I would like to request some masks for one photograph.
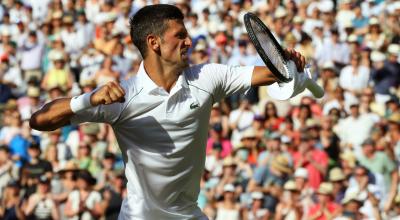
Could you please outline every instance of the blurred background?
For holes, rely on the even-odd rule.
[[[122,156],[111,127],[105,124],[84,124],[77,126],[67,126],[51,132],[40,132],[29,128],[29,117],[45,103],[60,97],[77,95],[89,91],[109,81],[122,81],[135,75],[142,58],[129,37],[129,17],[148,4],[167,3],[177,5],[185,15],[185,24],[192,39],[191,60],[192,65],[208,62],[236,65],[264,65],[250,43],[243,24],[243,17],[246,12],[256,13],[265,23],[284,47],[294,48],[305,56],[313,71],[313,76],[326,92],[324,98],[316,100],[306,91],[287,102],[275,101],[268,96],[265,87],[252,88],[246,96],[236,94],[214,105],[211,113],[205,170],[202,178],[198,204],[210,219],[223,220],[288,219],[400,219],[400,186],[399,182],[400,148],[400,112],[399,108],[400,86],[400,1],[368,0],[195,0],[155,1],[134,0],[2,0],[0,6],[0,219],[117,219],[122,200],[126,195]]]

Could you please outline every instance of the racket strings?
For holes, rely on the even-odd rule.
[[[250,19],[250,23],[252,28],[254,32],[255,37],[257,38],[264,52],[264,55],[268,57],[268,58],[278,71],[287,78],[291,78],[291,74],[290,74],[286,65],[286,61],[277,48],[274,44],[273,41],[268,34],[265,34],[265,30],[256,21],[252,19]]]

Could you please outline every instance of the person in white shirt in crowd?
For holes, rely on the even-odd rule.
[[[44,51],[44,43],[39,41],[37,33],[34,31],[30,31],[27,38],[23,40],[18,49],[21,54],[21,61],[20,66],[23,73],[24,80],[28,81],[29,79],[33,78],[40,79],[42,78],[41,63]]]
[[[360,61],[361,57],[358,53],[355,53],[350,55],[350,65],[345,66],[341,71],[340,73],[339,80],[339,84],[346,92],[345,91],[345,96],[357,96],[361,94],[362,90],[368,86],[370,76],[370,72],[369,68],[364,66],[360,65]]]
[[[206,64],[190,67],[188,51],[192,43],[183,22],[183,14],[176,6],[160,4],[142,7],[131,19],[131,36],[134,43],[139,49],[144,59],[137,75],[122,83],[110,82],[94,91],[74,98],[63,98],[52,101],[32,116],[29,124],[34,128],[40,130],[52,130],[70,124],[78,124],[85,121],[104,122],[112,125],[126,164],[125,174],[128,180],[127,187],[128,195],[122,204],[119,220],[139,219],[186,219],[191,218],[208,219],[197,206],[201,175],[204,169],[206,139],[211,108],[214,103],[236,92],[245,92],[252,86],[267,85],[278,81],[266,67],[255,67],[227,66],[219,64]],[[290,59],[294,60],[298,69],[304,69],[305,58],[293,50],[287,50]],[[74,209],[70,209],[72,217],[80,213]],[[88,207],[92,215],[97,216],[92,207]],[[75,206],[80,204],[71,202]],[[86,209],[79,209],[87,213]]]
[[[360,113],[359,108],[359,102],[355,101],[349,104],[348,111],[350,115],[345,118],[340,120],[335,128],[335,132],[339,137],[341,141],[342,147],[344,151],[348,150],[353,151],[357,156],[362,154],[361,148],[361,144],[368,138],[373,127],[375,123],[374,118],[367,114]]]
[[[232,135],[231,140],[233,144],[234,145],[238,143],[240,143],[242,135],[247,129],[251,128],[253,119],[255,114],[251,107],[251,105],[248,99],[244,98],[240,103],[239,108],[232,111],[231,112],[229,116],[229,120],[230,128],[232,131]]]
[[[322,65],[326,62],[328,61],[332,61],[334,62],[336,66],[341,67],[349,63],[350,54],[350,50],[346,42],[341,42],[339,38],[339,34],[338,30],[332,30],[331,32],[331,36],[324,38],[323,42],[320,48],[316,48],[316,51],[315,58],[317,61],[318,65]]]

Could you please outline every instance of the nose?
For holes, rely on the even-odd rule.
[[[192,38],[191,40],[190,36],[187,36],[185,40],[185,44],[186,46],[191,47],[192,45]]]

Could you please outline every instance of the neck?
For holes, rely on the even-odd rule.
[[[163,88],[169,93],[171,89],[175,84],[179,76],[183,70],[185,68],[179,67],[173,64],[169,63],[168,63],[162,60],[158,57],[152,58],[148,57],[148,58],[144,60],[144,66],[145,70],[152,81],[157,85]]]

